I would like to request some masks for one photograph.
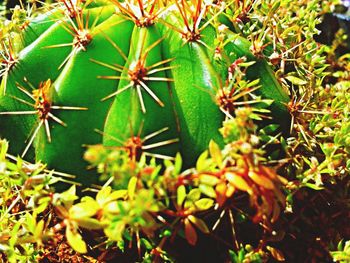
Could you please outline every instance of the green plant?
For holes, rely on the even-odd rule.
[[[337,250],[338,251],[332,251],[331,253],[334,261],[337,262],[341,262],[341,263],[350,261],[350,242],[348,241],[344,242],[342,239],[342,241],[338,243]]]
[[[232,118],[235,108],[243,103],[243,98],[249,98],[249,103],[265,108],[271,104],[274,121],[285,128],[285,120],[290,117],[285,105],[289,100],[287,93],[283,90],[265,60],[251,53],[249,42],[220,24],[218,17],[226,10],[224,6],[206,4],[200,0],[192,2],[184,1],[128,1],[121,3],[115,0],[102,1],[61,1],[38,10],[30,16],[43,12],[34,19],[18,8],[9,26],[3,28],[2,42],[4,53],[0,103],[1,134],[11,141],[12,152],[24,156],[34,156],[52,168],[79,175],[78,181],[88,184],[97,180],[86,171],[87,163],[82,160],[85,145],[100,143],[128,149],[129,155],[137,161],[142,154],[162,159],[173,159],[177,152],[181,153],[185,167],[190,167],[213,139],[222,147],[223,140],[218,130],[225,118]],[[246,71],[252,83],[238,82],[231,74],[236,74],[238,64],[254,69]],[[32,150],[32,144],[35,149],[35,155]]]

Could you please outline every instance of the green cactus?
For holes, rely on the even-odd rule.
[[[223,146],[222,138],[219,132],[223,120],[232,113],[228,100],[218,99],[218,94],[227,81],[229,67],[238,59],[244,57],[249,61],[257,61],[247,74],[250,79],[260,79],[261,86],[256,93],[274,101],[271,107],[274,120],[284,127],[289,115],[284,104],[290,100],[273,75],[266,61],[253,55],[250,50],[250,43],[227,29],[219,28],[217,17],[224,9],[218,6],[206,4],[202,1],[141,1],[131,0],[121,3],[117,0],[73,1],[63,0],[37,11],[46,11],[32,19],[23,18],[21,26],[13,25],[11,37],[2,34],[2,42],[4,53],[0,103],[0,135],[11,140],[12,152],[29,158],[33,156],[57,170],[78,175],[77,180],[87,185],[97,181],[86,169],[87,164],[82,160],[85,145],[101,143],[127,149],[132,158],[138,159],[141,154],[166,159],[173,158],[177,152],[181,153],[186,168],[193,165],[199,154],[205,150],[211,139]]]

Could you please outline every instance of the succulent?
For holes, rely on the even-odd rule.
[[[221,20],[226,4],[209,4],[204,1],[152,1],[130,0],[122,2],[115,0],[75,1],[63,0],[34,10],[33,18],[15,10],[11,24],[2,27],[2,80],[0,94],[0,135],[11,141],[11,152],[30,159],[34,158],[57,170],[78,175],[77,180],[87,185],[97,181],[86,169],[87,164],[82,158],[84,146],[101,143],[108,146],[126,149],[130,157],[138,160],[142,154],[158,159],[172,159],[179,152],[182,156],[185,167],[190,167],[213,139],[218,145],[224,146],[219,130],[225,118],[234,118],[235,106],[245,102],[239,100],[248,96],[254,104],[263,108],[270,107],[273,123],[279,124],[283,131],[288,131],[289,114],[285,105],[289,100],[287,93],[283,90],[266,61],[256,48],[252,48],[250,42],[229,29]],[[232,77],[239,63],[248,67],[245,73],[252,82],[241,89]]]

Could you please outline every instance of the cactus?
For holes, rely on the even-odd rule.
[[[256,62],[247,73],[250,79],[260,79],[261,86],[254,93],[273,101],[271,108],[274,121],[284,127],[289,115],[285,105],[290,99],[275,78],[267,62],[250,51],[250,42],[219,24],[218,16],[224,11],[224,7],[197,1],[155,1],[130,0],[123,2],[115,0],[76,1],[63,0],[36,10],[40,14],[33,18],[26,17],[17,25],[13,25],[11,35],[2,34],[3,64],[0,94],[0,135],[10,140],[12,147],[11,151],[25,158],[34,158],[48,164],[50,168],[78,175],[77,180],[87,185],[97,181],[86,169],[87,164],[82,160],[85,145],[101,143],[105,145],[127,149],[131,158],[138,159],[141,154],[158,159],[171,159],[180,151],[186,168],[192,166],[199,154],[205,150],[212,139],[222,147],[223,143],[219,130],[225,118],[232,118],[234,103],[222,90],[232,88],[228,71],[238,59]]]

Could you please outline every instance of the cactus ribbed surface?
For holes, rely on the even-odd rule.
[[[223,110],[228,105],[221,105],[215,96],[227,76],[228,68],[236,59],[244,56],[249,60],[257,60],[248,73],[250,79],[260,79],[261,87],[258,91],[263,97],[275,100],[272,107],[275,120],[281,124],[289,116],[283,104],[290,100],[274,77],[265,60],[255,58],[249,49],[249,42],[226,29],[227,38],[231,40],[220,50],[217,45],[219,30],[215,21],[221,10],[217,7],[213,13],[210,6],[201,1],[128,1],[121,3],[117,0],[75,1],[64,0],[51,6],[49,11],[38,16],[10,44],[16,57],[10,57],[6,73],[2,79],[0,103],[0,134],[11,141],[14,153],[30,156],[34,154],[36,159],[48,164],[50,168],[78,175],[78,181],[88,184],[96,181],[86,170],[86,164],[82,159],[85,145],[101,143],[110,146],[126,147],[133,158],[138,158],[141,153],[158,158],[172,158],[180,151],[186,167],[193,165],[199,154],[205,150],[211,139],[223,146],[219,130],[225,117]]]

